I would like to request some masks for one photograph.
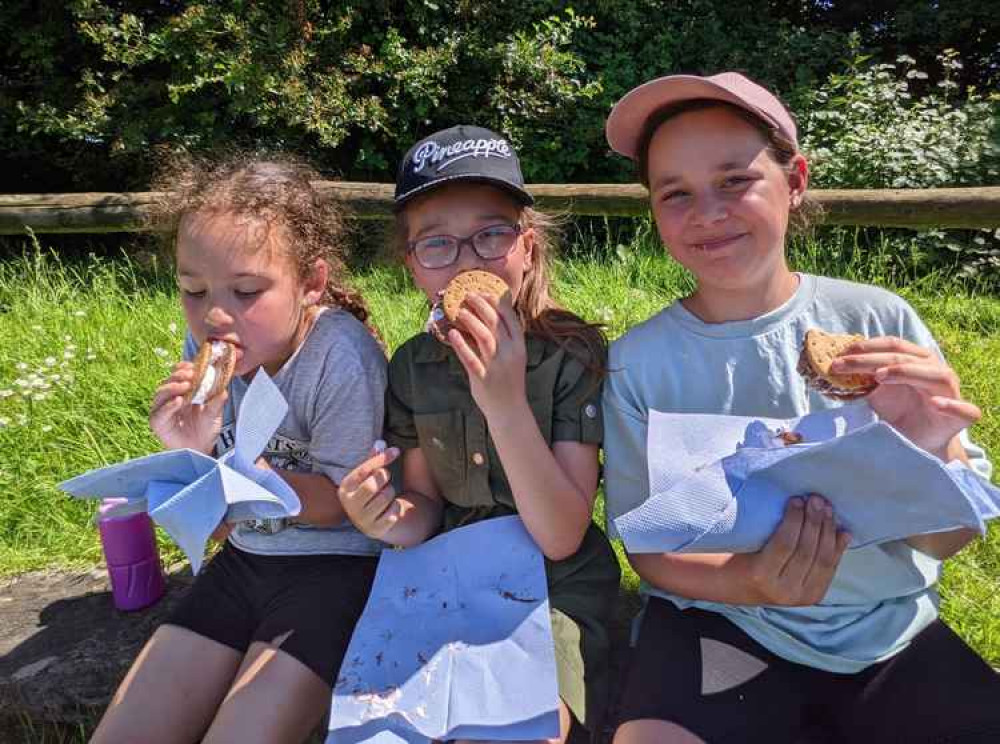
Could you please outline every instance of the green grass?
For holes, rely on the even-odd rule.
[[[183,322],[169,270],[123,258],[65,261],[28,244],[23,255],[0,259],[0,576],[48,566],[92,566],[101,562],[99,542],[91,522],[95,504],[71,500],[56,489],[57,482],[88,469],[157,450],[145,420],[152,391],[181,351]],[[915,257],[891,241],[861,247],[854,232],[842,231],[795,243],[791,256],[797,269],[879,284],[899,292],[912,302],[935,333],[963,381],[964,393],[984,409],[984,420],[974,428],[973,436],[996,456],[1000,453],[1000,388],[993,361],[1000,357],[1000,301],[943,274],[914,274]],[[574,251],[555,266],[555,285],[562,302],[585,317],[604,322],[612,338],[660,309],[691,286],[690,277],[664,257],[649,226],[642,225],[626,246],[606,245],[590,234],[571,234]],[[989,534],[948,563],[942,584],[943,614],[952,626],[995,666],[1000,666],[1000,528],[995,524]],[[375,320],[391,350],[419,329],[424,317],[424,301],[399,269],[376,265],[358,269],[354,281],[368,299]],[[160,539],[166,561],[181,560],[181,554],[170,542]],[[636,578],[626,565],[626,586],[634,590]]]

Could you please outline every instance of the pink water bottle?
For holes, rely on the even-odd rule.
[[[153,604],[161,598],[165,590],[165,581],[157,549],[152,521],[145,511],[124,516],[105,516],[106,512],[125,499],[104,499],[99,509],[98,526],[108,570],[114,604],[119,610],[128,611],[138,610]]]

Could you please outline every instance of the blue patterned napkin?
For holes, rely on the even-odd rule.
[[[543,557],[518,516],[489,519],[451,531],[412,549],[382,552],[372,593],[356,629],[334,686],[327,744],[365,742],[418,744],[435,740],[538,740],[556,736],[559,731],[556,668]]]
[[[223,519],[234,522],[255,518],[272,518],[297,515],[302,507],[296,493],[277,473],[257,467],[254,463],[284,418],[288,407],[282,394],[263,370],[258,370],[245,395],[236,424],[234,449],[217,459],[189,449],[170,450],[90,471],[59,484],[59,488],[78,498],[125,497],[129,502],[107,514],[111,516],[145,510],[173,539],[189,559],[194,574],[200,570],[208,537]]]
[[[867,404],[861,403],[787,420],[693,414],[669,414],[650,410],[647,443],[650,496],[643,504],[613,520],[629,552],[751,552],[760,549],[779,524],[789,497],[817,492],[832,503],[839,526],[852,534],[851,548],[964,527],[985,531],[985,520],[1000,516],[1000,491],[958,461],[946,464],[920,449],[876,416]]]

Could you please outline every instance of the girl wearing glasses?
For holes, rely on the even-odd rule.
[[[560,698],[560,742],[565,741],[574,720],[594,735],[606,700],[609,639],[606,627],[617,597],[619,566],[607,539],[591,520],[599,472],[598,451],[602,437],[600,394],[606,347],[601,330],[558,306],[550,296],[547,262],[550,221],[531,207],[533,199],[525,190],[516,154],[502,137],[482,128],[459,126],[433,134],[410,149],[399,172],[395,198],[397,244],[416,285],[433,301],[454,275],[473,268],[490,272],[505,280],[511,292],[498,301],[474,294],[468,298],[445,342],[423,332],[399,347],[390,364],[385,436],[390,447],[359,466],[341,482],[340,494],[346,513],[363,533],[396,546],[414,546],[441,531],[491,518],[518,513],[546,559]],[[401,457],[402,489],[398,493],[389,482],[386,465]]]

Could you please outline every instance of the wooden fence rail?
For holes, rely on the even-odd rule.
[[[1000,228],[1000,186],[990,187],[908,190],[815,190],[810,193],[824,208],[824,222],[828,224],[912,228]],[[151,205],[158,196],[155,192],[89,193],[0,195],[0,234],[25,234],[28,228],[37,233],[97,233],[142,231]],[[582,184],[556,185],[529,185],[542,210],[589,216],[636,216],[648,211],[646,190],[638,185]],[[386,219],[391,216],[392,184],[323,181],[316,184],[324,194],[343,203],[354,217],[362,219]]]

